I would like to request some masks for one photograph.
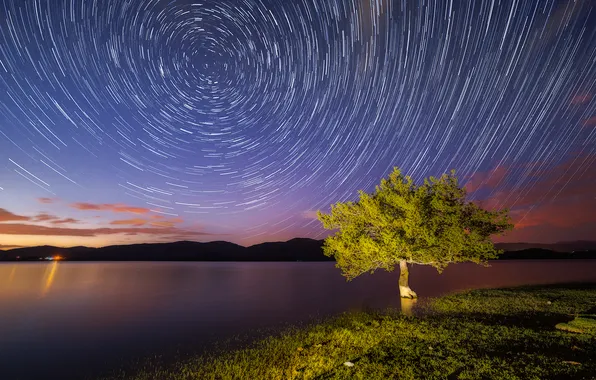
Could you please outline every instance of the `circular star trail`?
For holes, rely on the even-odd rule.
[[[379,0],[214,1],[108,0],[4,0],[0,2],[0,187],[5,193],[31,187],[31,192],[79,201],[134,204],[205,226],[228,224],[244,237],[318,231],[311,211],[354,197],[358,189],[368,190],[396,164],[417,179],[456,168],[461,178],[507,166],[511,175],[501,181],[517,195],[533,191],[535,174],[574,155],[583,159],[570,181],[594,167],[596,100],[596,7],[592,1],[401,1]]]

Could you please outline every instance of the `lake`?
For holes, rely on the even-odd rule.
[[[358,278],[348,284],[333,263],[221,263],[171,262],[83,263],[55,262],[51,263],[0,263],[0,378],[4,380],[55,379],[76,379],[112,370],[159,355],[165,362],[210,348],[215,342],[239,335],[252,337],[258,329],[282,327],[290,323],[304,322],[346,311],[394,308],[401,307],[397,284],[398,272],[380,272]],[[501,261],[492,263],[488,268],[471,264],[451,265],[440,275],[431,267],[413,267],[410,273],[411,286],[421,298],[438,296],[446,293],[473,288],[568,282],[596,282],[596,260],[574,261]]]

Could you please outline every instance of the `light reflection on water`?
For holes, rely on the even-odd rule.
[[[215,341],[267,327],[299,322],[352,310],[404,307],[398,293],[396,273],[379,272],[347,283],[331,263],[75,263],[55,261],[51,263],[0,263],[0,366],[2,379],[16,379],[57,378],[80,378],[81,374],[102,371],[120,366],[122,362],[157,353],[173,355],[177,352],[188,353],[208,347]],[[449,267],[440,275],[430,267],[415,267],[411,269],[411,287],[422,297],[429,297],[463,289],[557,282],[588,281],[596,282],[596,260],[590,261],[506,261],[493,263],[489,269],[469,263]],[[410,302],[404,306],[407,311],[414,304]]]

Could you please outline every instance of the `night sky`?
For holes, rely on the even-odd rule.
[[[509,207],[517,228],[501,241],[553,242],[563,240],[596,239],[596,1],[587,0],[565,1],[535,0],[430,1],[350,0],[26,0],[0,0],[0,247],[48,244],[67,246],[183,240],[227,240],[245,245],[300,237],[325,237],[314,212],[328,209],[330,204],[355,198],[357,190],[370,190],[397,165],[417,180],[455,168],[471,197],[489,207]]]

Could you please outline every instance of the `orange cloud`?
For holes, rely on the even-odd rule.
[[[133,219],[119,220],[115,220],[109,223],[112,225],[123,225],[138,226],[142,226],[148,223],[148,221],[144,219],[139,218],[135,218]]]
[[[138,218],[132,218],[134,219],[116,220],[109,223],[112,225],[122,225],[137,226],[141,226],[149,224],[150,226],[159,227],[172,227],[177,224],[185,222],[180,218],[169,219],[167,220],[162,220],[163,218],[150,218],[154,220],[158,219],[158,221],[151,221],[146,219]]]
[[[526,208],[518,210],[513,216],[517,221],[515,227],[521,229],[536,226],[548,225],[560,228],[572,228],[576,226],[591,223],[596,223],[596,215],[584,211],[587,209],[596,209],[596,202],[585,199],[563,198],[561,199],[556,199],[550,202],[539,205],[533,208]]]
[[[172,227],[177,224],[185,222],[180,218],[176,218],[174,219],[164,220],[160,221],[150,222],[151,226],[160,227]]]
[[[157,228],[153,227],[137,228],[73,228],[51,227],[29,224],[13,223],[7,224],[0,224],[0,234],[13,235],[61,236],[86,237],[94,237],[103,235],[126,234],[144,234],[158,236],[173,236],[185,238],[191,238],[210,234],[205,232],[197,231],[189,231],[176,228]]]
[[[150,212],[149,208],[130,206],[122,204],[97,204],[81,202],[77,202],[70,206],[76,209],[86,211],[90,210],[101,211],[109,211],[117,213],[124,213],[145,214]]]
[[[30,217],[23,216],[14,214],[2,208],[0,208],[0,222],[15,221],[27,221],[31,219]]]
[[[21,248],[24,246],[18,245],[6,245],[0,244],[0,249],[5,250],[5,249],[7,250],[17,248]]]
[[[38,198],[38,200],[40,203],[49,204],[54,203],[54,199],[50,198],[42,197],[43,198]]]

